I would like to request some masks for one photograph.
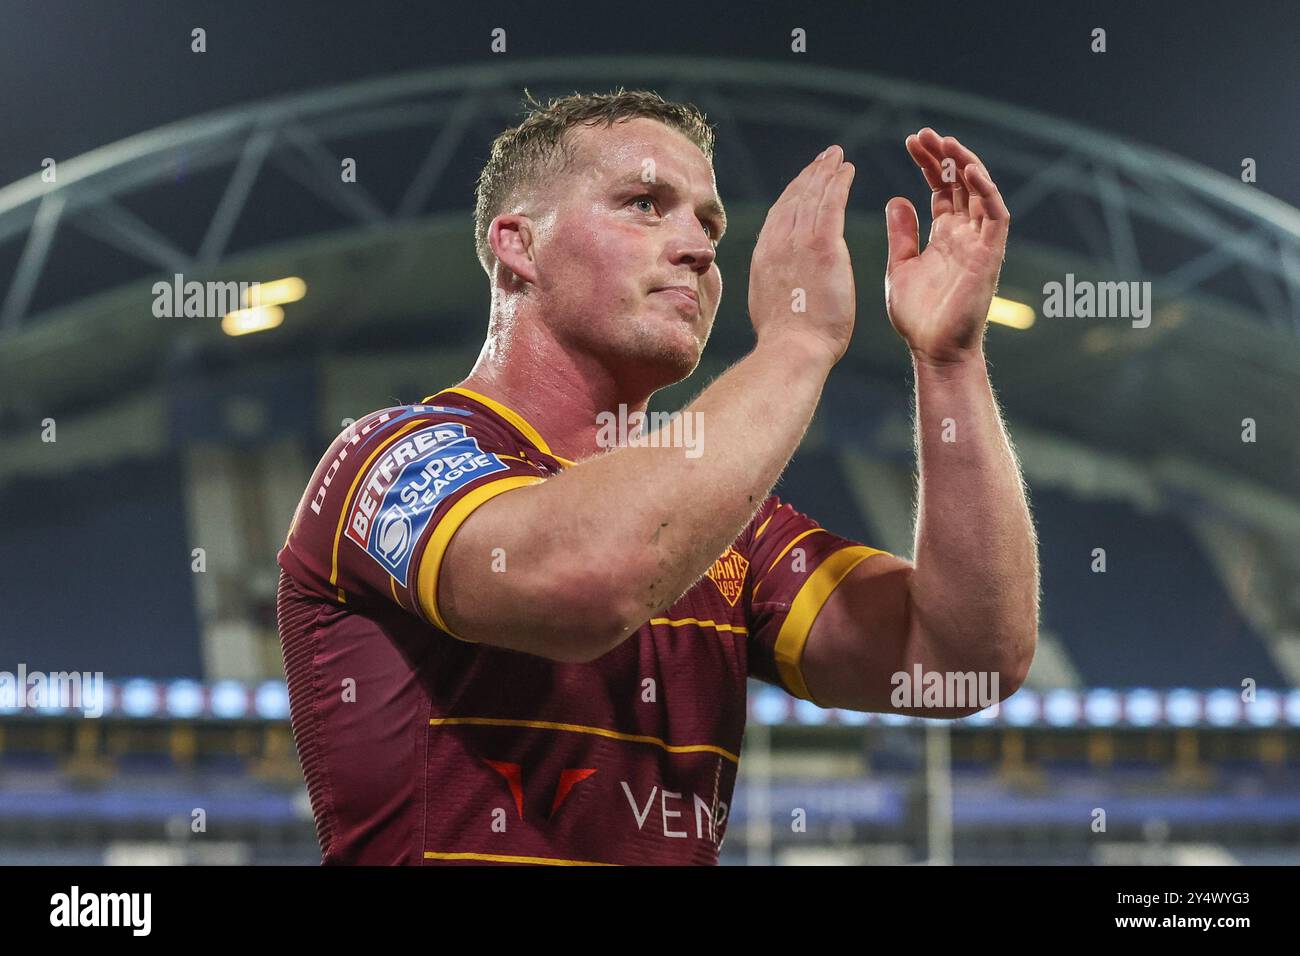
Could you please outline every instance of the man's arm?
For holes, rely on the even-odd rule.
[[[802,672],[810,694],[822,706],[874,711],[897,711],[935,717],[963,716],[980,708],[898,708],[891,705],[892,675],[914,671],[998,673],[999,700],[1015,692],[1026,676],[1036,646],[1039,584],[1036,539],[1019,469],[993,394],[982,345],[984,324],[1004,252],[1009,216],[995,187],[975,155],[951,137],[942,139],[928,128],[907,145],[931,185],[934,225],[925,253],[920,255],[915,211],[906,200],[893,199],[886,210],[890,237],[887,296],[891,321],[912,350],[916,387],[917,437],[920,480],[914,563],[883,554],[861,561],[830,595],[810,631],[803,653]],[[942,158],[951,158],[959,177],[945,180]]]
[[[902,672],[911,678],[918,663],[924,672],[997,672],[1000,700],[1020,687],[1033,656],[1037,632],[1038,564],[1036,542],[1020,472],[1000,416],[981,354],[957,366],[938,368],[915,361],[920,484],[914,563],[884,554],[865,559],[836,588],[813,624],[804,652],[803,673],[810,693],[820,705],[868,711],[893,711],[933,717],[959,717],[979,709],[896,708],[891,705],[892,675]],[[946,424],[949,418],[956,429],[955,440],[945,441]]]
[[[833,146],[795,178],[768,214],[751,263],[749,310],[759,340],[754,350],[706,389],[684,414],[701,413],[709,434],[707,453],[692,460],[673,448],[627,447],[586,460],[541,483],[502,494],[482,505],[467,518],[448,546],[438,577],[437,604],[452,633],[463,639],[525,651],[560,661],[589,661],[606,653],[685,592],[734,540],[764,499],[798,445],[816,407],[826,375],[848,346],[856,305],[851,263],[843,235],[844,211],[854,169]],[[792,291],[806,291],[807,312],[792,312]],[[493,573],[495,548],[505,551],[507,572]]]

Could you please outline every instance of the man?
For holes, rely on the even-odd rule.
[[[900,671],[996,673],[1002,698],[1023,681],[1036,645],[1038,581],[1034,533],[1019,475],[986,375],[982,332],[1005,248],[1009,215],[989,175],[969,149],[926,128],[906,144],[932,189],[933,230],[922,254],[915,210],[905,198],[888,203],[887,312],[915,359],[921,480],[915,562],[839,537],[768,493],[805,433],[827,376],[850,342],[857,300],[842,225],[854,167],[832,145],[793,180],[769,212],[753,255],[748,304],[757,344],[684,410],[708,428],[702,454],[647,441],[601,448],[610,412],[642,412],[655,390],[686,377],[698,363],[722,295],[715,250],[726,226],[712,171],[713,132],[695,108],[624,90],[555,100],[497,139],[478,186],[477,244],[493,293],[487,341],[469,378],[416,404],[371,413],[336,438],[309,483],[284,548],[278,610],[294,727],[326,863],[716,864],[739,759],[750,675],[826,707],[958,715],[977,707],[894,708],[889,699]],[[942,441],[943,420],[955,423],[957,441]]]

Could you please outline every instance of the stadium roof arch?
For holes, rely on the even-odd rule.
[[[0,190],[0,262],[10,274],[0,304],[0,422],[111,391],[222,342],[215,324],[156,319],[146,289],[159,278],[267,280],[289,272],[306,276],[311,292],[276,333],[241,344],[252,356],[276,343],[327,349],[400,343],[421,335],[463,343],[479,335],[489,297],[472,245],[472,187],[492,135],[519,120],[523,87],[542,97],[584,88],[647,87],[702,107],[719,129],[717,176],[734,225],[720,255],[724,275],[744,276],[748,263],[745,231],[754,232],[787,179],[827,142],[839,142],[859,167],[847,228],[859,278],[859,331],[845,366],[861,375],[896,375],[907,368],[868,276],[884,270],[881,207],[895,193],[921,200],[925,190],[901,144],[906,134],[926,125],[958,135],[986,160],[1015,218],[1002,293],[1039,306],[1044,282],[1075,273],[1109,281],[1151,281],[1158,307],[1150,328],[1083,320],[1041,321],[1023,334],[996,328],[989,334],[999,393],[1010,414],[1123,450],[1187,455],[1294,495],[1300,455],[1294,440],[1279,454],[1242,458],[1240,419],[1292,430],[1300,411],[1300,212],[1237,178],[1073,123],[955,91],[850,71],[714,58],[594,57],[497,62],[383,78],[247,105],[165,126],[58,163],[53,183],[38,173]],[[715,338],[723,351],[740,351],[748,340],[742,295],[725,296]],[[357,159],[357,182],[341,182],[342,158]]]

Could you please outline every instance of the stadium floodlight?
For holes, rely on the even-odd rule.
[[[1002,709],[1003,717],[1006,723],[1013,726],[1027,726],[1038,722],[1039,714],[1039,696],[1033,690],[1021,689],[1018,693],[1012,696],[1002,703]]]
[[[782,724],[785,720],[787,715],[787,699],[783,693],[775,688],[768,687],[760,690],[753,696],[753,716],[759,722],[766,725]]]
[[[228,336],[238,336],[273,329],[282,324],[284,316],[283,308],[276,306],[258,306],[236,310],[226,314],[223,318],[221,328]]]
[[[1292,690],[1287,695],[1285,707],[1285,711],[1289,722],[1292,726],[1300,726],[1300,690]]]
[[[1044,715],[1048,723],[1054,726],[1070,726],[1078,722],[1081,714],[1081,703],[1079,694],[1073,690],[1061,688],[1049,692],[1045,695],[1043,706]]]
[[[283,681],[269,680],[260,684],[255,692],[254,705],[257,715],[263,719],[274,720],[286,719],[290,712],[290,704],[286,685]]]
[[[1033,326],[1036,319],[1036,314],[1033,308],[1029,305],[999,296],[994,296],[988,315],[988,321],[1019,330],[1025,330]]]
[[[166,694],[166,710],[169,716],[182,719],[196,718],[203,710],[203,687],[199,682],[187,679],[174,681],[169,684]]]
[[[229,680],[224,680],[218,682],[212,689],[210,700],[213,715],[220,718],[233,719],[244,717],[247,712],[249,703],[248,694],[245,687],[237,681]]]
[[[135,679],[127,682],[123,687],[121,702],[122,712],[128,716],[137,718],[154,716],[159,710],[161,701],[158,688],[153,681],[142,679]]]
[[[307,287],[304,280],[296,276],[251,285],[249,291],[249,300],[246,304],[250,307],[284,305],[299,301],[306,296]]]
[[[1155,725],[1160,719],[1161,706],[1160,697],[1154,690],[1146,688],[1138,688],[1128,692],[1125,701],[1125,712],[1128,723],[1134,726],[1147,727]]]
[[[806,725],[821,725],[827,722],[829,715],[829,711],[822,709],[811,701],[800,699],[795,704],[795,716],[798,723]]]
[[[1246,719],[1255,726],[1274,726],[1282,719],[1282,698],[1278,693],[1268,690],[1257,690],[1254,701],[1244,702],[1243,708]]]
[[[1241,702],[1240,696],[1236,691],[1225,689],[1220,689],[1209,692],[1204,701],[1205,715],[1208,722],[1215,726],[1231,726],[1236,724],[1242,719]]]
[[[1165,715],[1168,722],[1177,726],[1194,726],[1200,721],[1201,704],[1200,695],[1194,691],[1186,689],[1176,689],[1168,692],[1165,701]]]
[[[1087,723],[1092,726],[1101,727],[1110,727],[1118,723],[1122,715],[1122,702],[1119,694],[1109,689],[1100,688],[1086,692],[1084,699],[1084,712]]]

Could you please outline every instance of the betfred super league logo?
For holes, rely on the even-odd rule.
[[[707,572],[707,576],[717,587],[730,606],[734,607],[740,596],[749,563],[740,553],[729,547]]]
[[[409,586],[410,558],[437,505],[477,479],[508,468],[496,455],[481,450],[473,437],[467,436],[463,424],[440,424],[408,433],[388,447],[369,470],[348,513],[345,536],[365,550],[404,586]]]

